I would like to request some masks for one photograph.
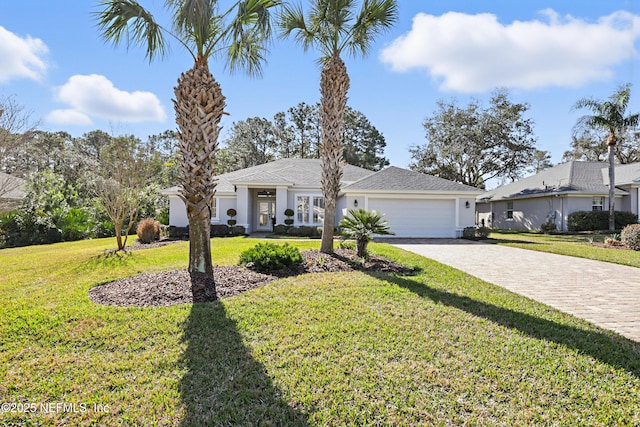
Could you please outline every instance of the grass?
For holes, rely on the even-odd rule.
[[[610,238],[611,234],[590,235],[581,234],[577,235],[567,235],[563,234],[551,235],[528,232],[500,231],[492,231],[490,237],[486,242],[533,250],[577,257],[631,266],[640,268],[640,251],[623,250],[599,247],[589,245],[590,241],[602,243],[606,237]]]
[[[281,280],[222,302],[158,308],[124,308],[96,306],[87,298],[88,289],[100,283],[144,272],[185,268],[189,244],[183,243],[121,255],[104,256],[104,250],[113,246],[111,239],[2,250],[0,258],[0,401],[13,405],[0,416],[0,425],[265,425],[308,426],[343,425],[638,425],[640,421],[640,344],[474,278],[459,271],[383,244],[371,244],[371,250],[420,269],[419,275],[407,277],[357,272],[308,275]],[[214,264],[235,264],[241,251],[256,244],[256,239],[213,239]],[[318,241],[294,241],[301,249],[317,247]],[[17,413],[20,407],[34,412]]]

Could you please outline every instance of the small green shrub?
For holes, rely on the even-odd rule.
[[[231,234],[234,236],[241,236],[245,234],[246,234],[246,228],[243,226],[235,226],[235,225],[231,227]]]
[[[285,216],[287,216],[287,219],[284,220],[284,223],[289,226],[293,225],[294,223],[293,217],[295,213],[294,212],[292,209],[288,208],[284,211]]]
[[[149,244],[156,240],[160,239],[161,225],[157,220],[150,218],[145,218],[139,222],[136,229],[136,233],[138,237],[139,242],[143,244]]]
[[[283,245],[279,245],[269,242],[259,243],[254,247],[242,252],[240,256],[240,264],[245,265],[258,271],[266,272],[269,271],[280,270],[287,267],[292,268],[302,263],[303,259],[298,249],[286,243]]]
[[[545,222],[540,226],[540,230],[545,234],[550,234],[556,231],[557,231],[557,227],[555,223],[553,222]]]
[[[463,230],[463,232],[462,237],[465,239],[475,239],[476,235],[476,227],[465,227]]]
[[[274,226],[273,233],[277,235],[287,236],[300,237],[316,238],[321,237],[322,229],[318,227],[308,226],[304,226],[296,227],[289,225],[278,224]]]
[[[226,213],[229,217],[235,217],[237,215],[237,211],[235,209],[231,208],[227,210]]]
[[[487,227],[467,227],[463,229],[462,238],[470,240],[474,240],[487,239],[491,233],[491,229]]]
[[[354,241],[350,240],[341,240],[338,244],[338,248],[343,249],[352,250],[356,250],[356,244]]]
[[[476,229],[476,237],[480,239],[487,239],[489,236],[491,232],[491,229],[488,227],[480,227]]]
[[[621,234],[621,238],[622,242],[626,244],[630,248],[636,251],[640,251],[640,224],[632,224],[628,225],[622,230]]]
[[[588,231],[607,230],[609,226],[609,215],[608,211],[577,211],[568,215],[567,221],[568,231]],[[621,229],[630,224],[637,223],[638,219],[637,215],[630,212],[622,211],[615,211],[615,229]]]

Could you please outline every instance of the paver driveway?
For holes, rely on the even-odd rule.
[[[640,342],[640,269],[631,267],[585,259],[457,239],[394,239],[388,242],[398,247],[451,266],[484,280],[589,321],[601,327],[613,330],[626,337]]]

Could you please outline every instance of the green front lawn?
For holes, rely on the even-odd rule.
[[[613,234],[603,235],[588,235],[584,234],[574,235],[559,234],[555,235],[549,235],[531,232],[497,231],[492,231],[490,237],[487,242],[533,250],[609,262],[636,267],[640,267],[640,251],[623,250],[610,248],[598,247],[590,245],[590,241],[601,243]]]
[[[284,279],[219,303],[155,308],[119,308],[94,305],[87,297],[88,290],[97,284],[140,273],[186,267],[188,244],[183,243],[121,255],[104,255],[103,250],[114,246],[111,239],[4,250],[0,253],[0,402],[4,402],[0,425],[238,425],[245,426],[406,425],[638,425],[640,421],[640,344],[479,280],[451,268],[383,244],[371,244],[371,250],[421,269],[419,275],[408,277],[357,272],[316,274]],[[213,239],[214,264],[235,264],[242,249],[255,245],[256,239]],[[317,241],[291,243],[302,248],[318,247]]]

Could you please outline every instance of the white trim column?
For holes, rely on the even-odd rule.
[[[276,187],[276,225],[283,224],[286,218],[284,213],[287,208],[290,208],[287,205],[288,200],[288,196],[287,187],[281,186],[283,187]],[[294,211],[293,207],[291,207]]]
[[[250,217],[250,209],[251,207],[249,190],[247,186],[237,186],[236,190],[237,206],[236,210],[237,212],[237,225],[245,227],[247,233],[252,232],[249,219]]]

